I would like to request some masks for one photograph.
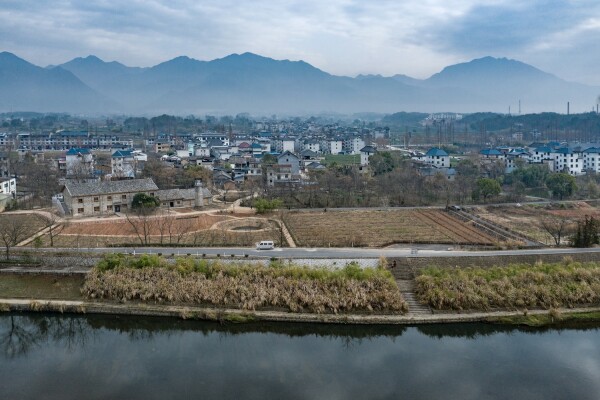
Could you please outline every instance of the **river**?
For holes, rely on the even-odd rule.
[[[355,399],[600,399],[600,331],[598,325],[544,329],[527,329],[481,324],[436,325],[415,327],[349,326],[282,324],[221,325],[214,323],[160,318],[2,313],[0,319],[0,399]]]

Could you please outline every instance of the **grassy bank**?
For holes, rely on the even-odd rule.
[[[408,308],[388,270],[381,268],[362,269],[354,263],[338,270],[290,265],[274,262],[267,265],[247,263],[225,264],[218,261],[198,260],[191,258],[177,258],[173,264],[161,257],[144,255],[138,258],[121,255],[108,255],[86,277],[83,292],[88,298],[160,303],[221,306],[252,310],[263,308],[284,309],[295,312],[332,313],[347,312],[405,312]]]
[[[473,267],[465,268],[445,269],[434,267],[424,269],[416,279],[416,294],[421,301],[438,310],[488,310],[497,308],[510,309],[527,309],[540,308],[544,309],[567,308],[600,304],[600,262],[580,263],[567,259],[563,262],[551,264],[514,264],[504,267],[482,268]]]
[[[540,327],[557,325],[562,326],[581,326],[585,324],[592,324],[596,325],[600,320],[600,312],[597,311],[585,312],[561,313],[554,309],[546,314],[527,314],[504,317],[496,317],[488,318],[487,322],[505,325],[519,325],[533,327]]]
[[[2,273],[0,276],[0,298],[48,299],[71,300],[82,300],[81,288],[84,282],[84,277],[80,275],[75,275],[61,276],[45,274],[38,275],[28,274],[16,274]]]

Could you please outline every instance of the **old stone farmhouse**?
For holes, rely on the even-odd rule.
[[[211,202],[211,193],[199,183],[193,189],[181,189],[159,190],[151,178],[141,179],[76,183],[78,182],[67,182],[62,192],[63,198],[60,205],[66,215],[79,216],[91,216],[112,214],[122,212],[126,212],[130,209],[133,198],[137,193],[143,193],[157,197],[160,201],[160,206],[168,208],[175,207],[201,207]]]
[[[62,192],[63,196],[63,205],[65,214],[75,216],[88,216],[110,214],[117,212],[125,212],[130,208],[134,195],[138,193],[144,193],[155,196],[158,191],[158,188],[151,178],[142,179],[111,181],[85,182],[81,183],[77,182],[67,182]]]

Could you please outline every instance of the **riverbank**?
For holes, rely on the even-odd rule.
[[[511,311],[478,312],[470,313],[449,313],[425,315],[331,314],[301,313],[204,307],[163,305],[154,305],[138,303],[121,304],[89,301],[28,299],[0,299],[0,312],[49,312],[83,314],[101,314],[167,317],[213,321],[224,323],[267,322],[308,323],[374,325],[406,325],[483,322],[513,325],[542,326],[572,322],[600,322],[600,307],[592,307],[569,309],[558,309],[551,312],[545,310]]]

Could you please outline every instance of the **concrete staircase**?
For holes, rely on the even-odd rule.
[[[415,293],[415,282],[413,273],[409,269],[399,266],[392,269],[392,273],[394,276],[397,284],[402,295],[407,303],[409,308],[408,313],[410,315],[431,315],[432,313],[431,309],[426,305],[420,303],[417,299]]]

